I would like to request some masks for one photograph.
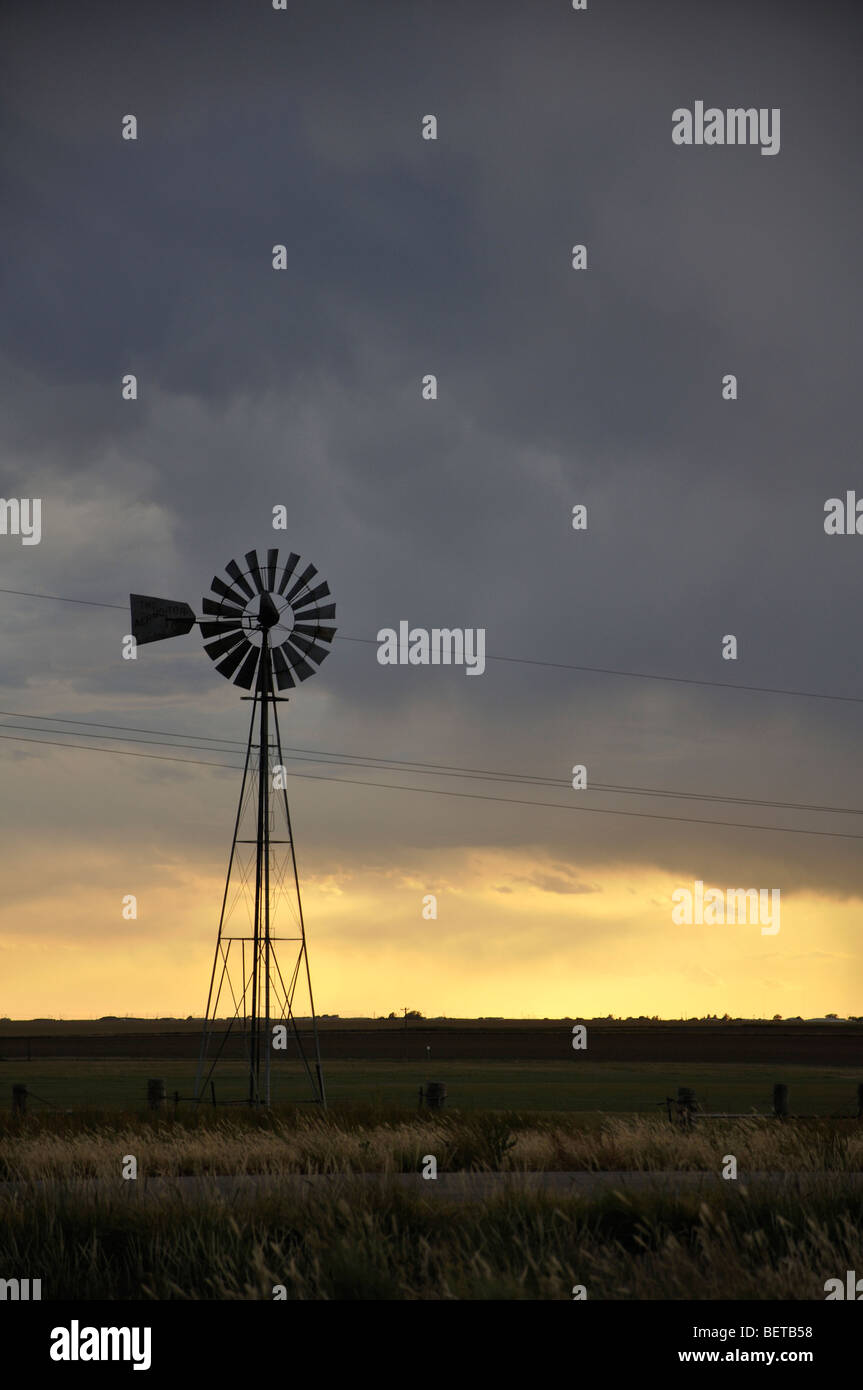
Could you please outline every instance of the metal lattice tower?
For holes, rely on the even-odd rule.
[[[220,673],[253,695],[247,747],[211,977],[194,1096],[202,1101],[220,1063],[231,1059],[232,1045],[240,1038],[245,1066],[244,1098],[250,1105],[270,1105],[273,1052],[292,1037],[315,1100],[325,1107],[326,1101],[277,709],[287,697],[275,694],[310,677],[328,654],[334,633],[335,604],[320,602],[331,593],[325,581],[310,587],[318,572],[292,552],[283,565],[273,548],[262,566],[255,551],[247,552],[245,571],[233,559],[226,568],[229,583],[217,576],[202,606],[204,617],[198,619],[186,604],[131,594],[132,632],[138,644],[185,633],[198,622],[208,653]],[[307,996],[311,1028],[304,1031],[298,1027],[297,1000]],[[219,1008],[228,1012],[227,1026],[216,1027]]]

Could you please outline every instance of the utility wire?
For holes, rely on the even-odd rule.
[[[36,598],[95,606],[117,609],[128,611],[128,605],[122,605],[99,602],[48,594],[43,594],[6,588],[0,588],[0,593],[5,593]]]
[[[332,765],[339,759],[352,759],[346,765],[378,770],[407,770],[424,775],[467,777],[519,785],[566,786],[566,781],[490,770],[474,769],[382,758],[373,761],[354,754],[331,754],[322,750],[292,750],[302,762],[324,760]],[[705,824],[842,838],[863,838],[845,833],[705,820],[694,818],[665,816],[656,813],[617,811],[606,808],[562,806],[557,803],[531,802],[508,797],[497,797],[486,794],[448,792],[441,789],[397,786],[378,782],[371,783],[294,773],[311,780],[343,781],[349,784],[498,801],[599,814],[613,814],[640,818],[663,819],[693,824]],[[863,698],[778,688],[734,684],[539,660],[488,655],[487,659],[514,663],[670,682],[857,703],[863,703]],[[590,790],[615,794],[639,795],[795,810],[804,810],[837,814],[863,814],[859,809],[675,791],[664,789],[613,786],[609,784],[595,784]],[[53,723],[61,723],[126,732],[159,733],[163,731],[130,728],[87,721],[22,715],[9,711],[1,711],[17,718],[37,718]],[[1,593],[110,608],[126,612],[124,605],[0,588]],[[104,752],[221,767],[234,768],[234,764],[205,763],[201,760],[173,758],[163,755],[138,754],[118,749],[97,749],[90,747],[90,751]],[[155,745],[190,749],[201,748],[201,742],[242,746],[238,740],[201,736],[197,743]],[[17,738],[13,735],[0,735],[0,738],[72,748],[89,746],[38,739]],[[111,738],[104,734],[77,735],[73,729],[48,730],[71,737]],[[375,640],[342,636],[341,640],[376,645]],[[231,752],[230,748],[216,747],[202,751]],[[124,739],[115,741],[149,743],[153,740]],[[166,733],[169,738],[190,737]],[[31,727],[18,725],[3,725],[8,728]]]
[[[606,808],[566,806],[559,803],[551,803],[476,793],[457,792],[440,789],[322,776],[318,774],[291,773],[295,778],[330,782],[381,789],[489,801],[512,805],[538,807],[587,814],[601,814],[723,827],[844,839],[863,840],[863,835],[846,832],[826,831],[722,821],[703,818],[673,816],[658,813],[629,811]],[[69,748],[75,750],[227,768],[234,771],[241,770],[237,764],[221,764],[203,760],[174,758],[167,755],[142,754],[126,750],[95,748],[79,744],[68,744],[46,739],[36,739],[0,734],[1,739]]]
[[[792,697],[863,704],[863,696],[854,696],[776,687],[771,687],[671,676],[612,668],[604,668],[570,663],[556,662],[539,659],[487,654],[486,660],[556,669],[705,687],[759,693],[767,693]],[[128,604],[113,604],[5,588],[0,588],[1,593],[115,609],[128,612]],[[377,645],[376,639],[355,637],[336,633],[334,641],[348,641],[370,645]]]
[[[310,750],[283,745],[282,751],[293,755],[292,760],[388,771],[400,771],[423,775],[485,780],[523,786],[571,787],[568,780],[533,775],[395,759],[372,755],[336,753],[325,750]],[[594,782],[583,790],[606,793],[690,800],[765,808],[847,815],[863,815],[863,809],[814,803],[804,803],[634,786],[624,786]],[[205,748],[196,742],[164,742],[158,739],[117,738],[114,734],[79,733],[75,730],[53,729],[45,732],[66,736],[147,744],[172,748],[230,753],[235,749],[230,747]],[[162,735],[171,739],[195,738],[199,736],[127,726],[102,725],[92,721],[65,720],[61,717],[26,715],[0,709],[0,714],[55,723],[85,724],[89,727]],[[227,738],[221,739],[205,736],[209,742],[234,745],[237,751],[246,747],[246,742]],[[0,728],[19,729],[32,732],[44,732],[31,725],[1,723]]]

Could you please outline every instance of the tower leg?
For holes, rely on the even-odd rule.
[[[295,852],[295,846],[286,787],[282,791],[285,818],[290,845],[291,861],[297,901],[301,936],[300,952],[307,979],[312,1026],[317,1097],[322,1107],[326,1109],[326,1096],[320,1050],[320,1042],[310,974],[304,920]],[[273,718],[278,759],[280,765],[284,767],[277,708],[274,704],[273,711]]]

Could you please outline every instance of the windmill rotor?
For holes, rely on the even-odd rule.
[[[335,616],[335,604],[319,602],[331,594],[326,581],[310,586],[319,573],[314,565],[303,566],[300,557],[292,552],[283,564],[276,549],[269,549],[263,564],[254,549],[245,554],[245,569],[232,559],[225,568],[227,581],[217,574],[212,581],[210,595],[203,599],[202,610],[209,620],[200,623],[206,653],[222,675],[244,689],[251,689],[256,679],[265,635],[271,653],[273,674],[279,690],[290,688],[314,674],[328,654],[336,629],[329,623]]]

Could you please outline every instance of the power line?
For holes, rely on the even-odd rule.
[[[166,755],[156,755],[132,752],[128,750],[96,748],[85,744],[73,744],[60,742],[55,740],[26,738],[8,734],[1,734],[0,739],[40,745],[67,748],[77,751],[86,751],[114,755],[168,761],[236,770],[242,770],[242,764],[223,764],[197,759],[173,758]]]
[[[486,655],[486,659],[506,662],[641,679],[758,693],[767,693],[804,698],[863,704],[863,696],[859,697],[774,687],[769,687],[663,675],[610,668],[604,668],[523,658]]]
[[[797,697],[863,704],[863,696],[859,697],[772,687],[671,676],[612,668],[605,668],[537,659],[498,655],[486,653],[485,660],[542,667],[556,669],[674,683],[759,693],[769,693]],[[377,645],[376,639],[351,637],[337,634],[336,639],[373,645]]]
[[[448,791],[441,789],[398,785],[354,779],[328,777],[317,774],[291,773],[292,777],[304,780],[322,781],[380,789],[495,802],[511,805],[538,807],[585,814],[602,814],[632,818],[662,820],[691,825],[701,825],[832,838],[863,840],[863,835],[846,832],[826,831],[722,821],[704,818],[683,817],[647,812],[640,812],[591,807],[579,807],[485,794]],[[52,740],[25,738],[12,735],[0,734],[0,739],[68,748],[75,750],[226,768],[234,771],[239,770],[238,764],[220,764],[205,760],[172,758],[166,755],[143,754],[119,749],[102,749],[79,744],[68,744]]]
[[[302,761],[324,760],[331,765],[342,759],[352,760],[341,765],[364,767],[373,770],[408,770],[421,775],[465,777],[517,785],[566,786],[565,780],[482,769],[473,769],[352,754],[333,754],[326,751],[289,749]],[[294,773],[309,780],[343,781],[347,784],[505,802],[597,814],[625,815],[630,817],[671,820],[691,824],[705,824],[842,838],[863,838],[849,833],[754,825],[750,823],[726,822],[645,812],[617,811],[607,808],[563,806],[557,803],[534,802],[485,794],[448,792],[441,789],[398,786],[390,784]],[[804,803],[797,803],[639,787],[625,787],[596,783],[589,790],[602,793],[648,796],[780,809],[856,815],[863,814],[859,809]],[[515,657],[490,656],[486,659],[562,669],[723,688],[861,703],[863,698],[684,678]],[[18,719],[27,717],[57,724],[74,724],[81,727],[116,730],[124,734],[130,732],[163,734],[172,739],[190,737],[174,733],[87,721],[34,715],[23,716],[14,711],[0,711]],[[124,605],[0,588],[0,592],[127,611]],[[234,765],[135,753],[118,749],[89,748],[93,751],[228,768]],[[197,742],[159,744],[157,739],[154,746],[181,747],[191,750],[202,747],[200,743],[241,745],[239,741],[211,736],[194,736]],[[39,739],[16,738],[12,735],[0,735],[18,741],[70,748],[90,746]],[[72,729],[48,730],[71,737],[110,738],[107,734],[78,734]],[[342,636],[343,640],[375,645],[375,640]],[[125,738],[112,741],[150,743],[154,740]],[[216,747],[201,751],[231,752],[229,747]],[[3,725],[8,728],[31,728],[26,725]]]
[[[430,763],[379,756],[304,749],[283,744],[282,751],[295,755],[297,761],[323,761],[325,765],[357,766],[374,770],[415,772],[421,775],[454,777],[501,782],[505,784],[570,788],[569,780],[535,775]],[[863,815],[863,809],[815,803],[806,803],[634,786],[624,786],[595,782],[583,790],[603,793],[646,796],[768,808],[848,815]],[[43,716],[0,710],[0,714],[55,723],[66,723],[138,733],[147,733],[175,739],[199,738],[176,732]],[[230,747],[204,749],[198,742],[180,743],[165,743],[158,739],[115,739],[112,734],[78,734],[73,730],[59,729],[44,731],[69,736],[149,744],[203,751],[232,752]],[[246,746],[243,741],[202,735],[209,743],[232,744],[239,749]],[[43,732],[29,724],[0,724],[4,728]]]
[[[71,724],[97,728],[103,728],[119,730],[126,732],[164,734],[170,737],[192,737],[199,740],[234,743],[245,750],[246,742],[227,738],[221,738],[216,736],[190,735],[184,732],[175,734],[170,731],[148,729],[131,726],[120,726],[97,721],[84,721],[65,717],[39,716],[29,712],[25,715],[15,711],[0,710],[0,714],[21,718],[29,718],[43,720],[47,722]]]
[[[770,687],[664,675],[613,668],[606,668],[570,663],[556,662],[539,659],[487,654],[485,660],[491,661],[630,678],[755,693],[767,693],[791,697],[863,704],[863,696],[853,696],[776,687]],[[0,587],[1,593],[129,611],[127,604],[112,604]],[[353,637],[337,633],[334,640],[354,642],[369,645],[377,645],[376,639]]]
[[[128,605],[120,605],[48,594],[43,594],[6,588],[0,588],[0,593],[5,593],[36,598],[47,599],[64,602],[117,609],[128,611]]]
[[[119,738],[113,734],[85,733],[79,733],[74,730],[56,729],[46,730],[26,724],[13,724],[2,722],[0,728],[25,730],[31,732],[59,734],[71,737],[106,740],[117,742],[133,743],[174,748],[184,748],[197,751],[209,751],[229,753],[234,752],[234,748],[226,747],[203,748],[199,743],[170,743],[157,739]],[[225,743],[236,742],[232,740],[224,740]],[[83,744],[79,746],[85,747],[89,745]]]

